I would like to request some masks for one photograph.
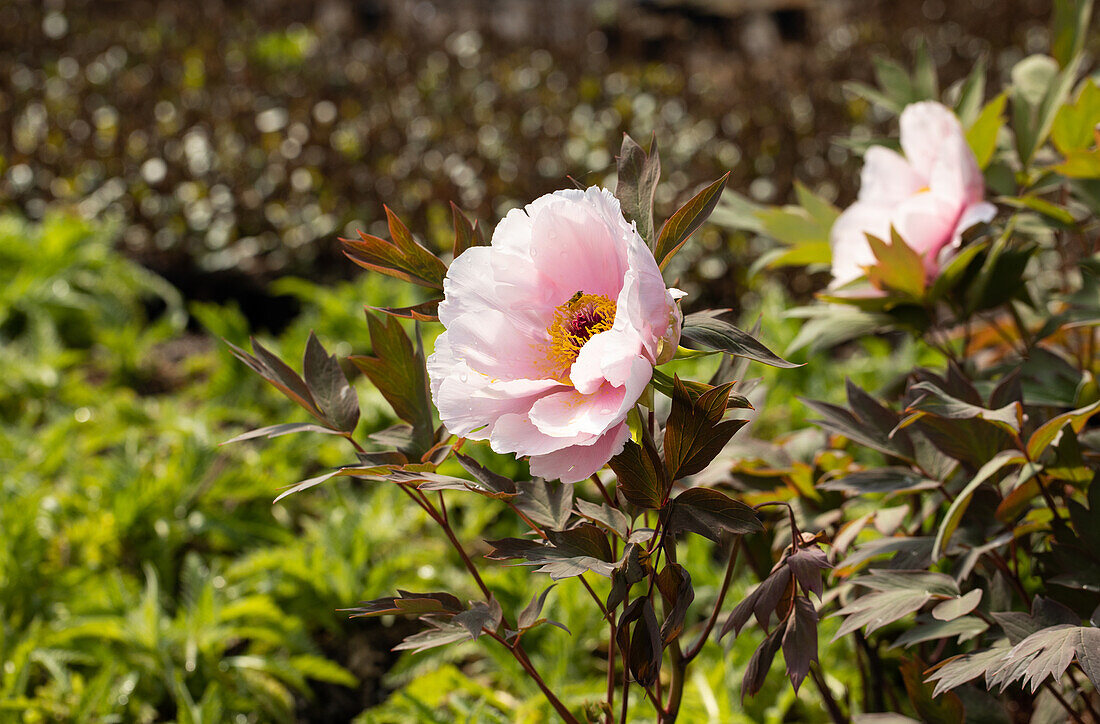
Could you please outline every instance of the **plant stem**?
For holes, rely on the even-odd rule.
[[[488,635],[510,651],[526,672],[537,684],[551,705],[567,724],[581,724],[578,720],[549,688],[521,648],[510,645],[497,632],[485,631]]]
[[[630,677],[629,668],[626,650],[620,647],[620,652],[622,656],[623,670],[622,703],[620,717],[620,724],[626,724],[628,718]]]
[[[1070,716],[1072,720],[1078,724],[1085,724],[1083,719],[1064,698],[1061,694],[1055,687],[1049,679],[1044,682],[1043,686],[1053,695]]]
[[[607,695],[606,699],[608,707],[605,720],[606,724],[614,724],[614,720],[615,676],[616,668],[617,628],[613,618],[609,618],[610,636],[607,663],[608,661],[607,678]]]
[[[828,687],[821,673],[816,665],[811,664],[810,669],[810,675],[824,702],[825,706],[829,713],[831,720],[836,724],[848,724],[849,720],[847,716],[843,713]]]
[[[1089,711],[1095,722],[1100,722],[1100,714],[1093,705],[1089,698],[1087,693],[1080,684],[1073,670],[1073,666],[1066,670],[1069,676],[1087,709]],[[1080,664],[1074,664],[1079,668]]]
[[[742,542],[742,538],[738,536],[732,547],[724,578],[716,601],[713,610],[696,642],[692,645],[684,655],[685,664],[690,663],[701,651],[713,628],[720,613],[721,608],[731,583],[734,570]]]
[[[669,648],[671,673],[669,688],[668,706],[661,712],[660,719],[661,724],[670,724],[676,721],[681,703],[686,675],[686,669],[689,662],[684,659],[678,638],[671,643]]]
[[[607,504],[613,508],[617,508],[613,499],[608,492],[606,488],[600,480],[597,474],[593,473],[590,478],[595,484]]]

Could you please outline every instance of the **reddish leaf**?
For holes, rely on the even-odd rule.
[[[640,612],[632,632],[628,657],[629,668],[636,681],[644,686],[649,686],[657,680],[661,666],[663,650],[660,633],[652,603],[649,598],[640,598],[633,603],[641,601]]]
[[[403,319],[410,319],[418,321],[423,321],[434,322],[438,321],[438,306],[442,298],[430,300],[426,302],[406,307],[373,307],[369,308],[391,316]]]
[[[397,319],[391,317],[381,321],[367,313],[367,318],[373,354],[369,356],[354,356],[350,358],[380,391],[397,416],[412,425],[412,436],[408,451],[416,460],[434,444],[434,433],[425,362],[422,350],[414,348]]]
[[[723,536],[729,534],[740,534],[763,531],[763,527],[752,508],[716,490],[708,488],[690,488],[673,499],[668,521],[668,533],[673,537],[684,531],[692,532],[716,542],[721,542]]]
[[[622,452],[611,459],[608,464],[618,477],[618,490],[630,503],[644,508],[659,509],[667,496],[670,485],[667,481],[664,468],[655,463],[652,456],[633,440],[628,440]]]
[[[359,231],[360,240],[340,239],[344,246],[345,255],[355,263],[365,268],[433,289],[442,290],[446,267],[437,257],[414,240],[408,229],[389,208],[385,207],[392,242]]]
[[[357,396],[334,355],[329,355],[312,331],[307,342],[304,361],[304,373],[305,381],[318,407],[327,423],[338,430],[349,433],[354,431],[359,419],[359,406]]]
[[[747,695],[752,696],[759,692],[764,683],[773,660],[780,647],[782,636],[785,630],[783,627],[777,627],[769,634],[753,654],[746,669],[742,684],[741,701]]]
[[[235,356],[278,389],[285,395],[308,411],[312,415],[323,422],[324,418],[306,384],[299,375],[275,355],[268,350],[253,337],[251,343],[256,356],[251,355],[231,343],[226,342]]]
[[[476,221],[472,222],[455,204],[451,202],[455,239],[453,247],[453,258],[457,258],[468,248],[487,245]]]
[[[809,598],[799,596],[794,599],[793,613],[788,618],[782,639],[782,646],[788,675],[796,692],[809,672],[811,662],[818,660],[818,616],[813,604]]]
[[[746,424],[746,420],[721,421],[727,405],[732,382],[716,387],[694,398],[680,379],[675,376],[671,411],[665,428],[664,441],[665,465],[670,481],[703,471],[718,454],[735,432]]]
[[[653,249],[655,245],[653,213],[654,196],[660,175],[660,163],[655,133],[648,154],[628,135],[624,134],[621,150],[617,162],[617,183],[615,195],[619,199],[622,212],[628,221],[634,221],[643,240]]]
[[[679,636],[683,629],[684,622],[688,609],[695,597],[690,575],[684,567],[675,563],[670,563],[658,574],[657,585],[664,601],[665,619],[661,628],[661,635],[663,642],[666,646]]]
[[[805,591],[814,593],[820,601],[823,592],[822,569],[832,568],[824,552],[816,546],[810,546],[799,550],[787,558],[786,565],[790,568],[796,579]]]
[[[655,247],[654,256],[662,270],[688,239],[710,216],[717,204],[730,174],[728,171],[724,176],[704,188],[671,216],[661,228]]]

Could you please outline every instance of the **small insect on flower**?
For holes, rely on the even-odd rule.
[[[683,292],[666,288],[654,257],[634,227],[622,215],[618,200],[604,188],[592,187],[585,191],[563,190],[541,197],[522,209],[514,209],[496,226],[490,246],[469,248],[450,265],[438,316],[445,327],[428,362],[432,398],[447,429],[456,436],[488,441],[494,452],[529,456],[533,475],[575,483],[591,475],[622,449],[630,433],[626,415],[640,397],[664,351],[677,347],[682,317],[677,302]]]

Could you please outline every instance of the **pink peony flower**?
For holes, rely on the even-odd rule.
[[[648,383],[662,350],[676,349],[682,318],[676,301],[683,293],[666,288],[654,257],[631,223],[626,222],[612,193],[593,186],[585,191],[564,190],[540,197],[523,209],[511,210],[496,228],[490,246],[469,248],[448,269],[438,315],[447,330],[439,336],[428,362],[432,398],[447,429],[456,436],[488,441],[494,452],[530,456],[532,474],[569,483],[585,479],[622,450],[630,434],[626,417]]]
[[[863,276],[865,267],[877,263],[864,234],[889,241],[891,224],[911,248],[923,255],[926,277],[932,278],[960,245],[962,232],[980,222],[987,222],[995,216],[996,208],[984,200],[984,179],[958,120],[950,110],[937,102],[920,102],[906,107],[900,117],[900,142],[905,157],[885,147],[873,146],[866,152],[858,200],[840,215],[831,229],[833,287],[838,286]]]

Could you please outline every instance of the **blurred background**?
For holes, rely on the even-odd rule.
[[[980,55],[989,57],[995,83],[1021,56],[1046,49],[1050,0],[553,0],[361,0],[198,2],[3,0],[0,9],[0,201],[34,220],[59,203],[118,226],[120,249],[197,299],[240,297],[249,315],[267,326],[283,324],[293,309],[253,301],[269,280],[288,273],[318,279],[345,278],[357,272],[341,255],[335,238],[362,230],[385,236],[384,202],[426,240],[447,247],[451,199],[490,227],[510,208],[557,188],[606,181],[624,131],[646,144],[654,132],[661,145],[665,181],[659,189],[658,212],[669,213],[705,182],[731,170],[730,187],[760,202],[783,202],[794,178],[845,204],[854,196],[859,160],[833,137],[883,135],[873,108],[845,93],[842,81],[872,81],[871,56],[882,53],[908,64],[917,41],[926,41],[945,85],[962,78]],[[708,261],[693,271],[706,282],[700,303],[738,307],[752,250],[710,235]],[[810,282],[797,277],[792,291],[806,293]]]
[[[233,358],[219,338],[244,346],[251,332],[296,366],[310,329],[338,356],[367,351],[362,306],[413,304],[415,291],[346,262],[335,239],[360,229],[385,236],[385,203],[430,247],[451,248],[451,199],[490,229],[507,210],[572,182],[613,184],[614,158],[625,131],[643,143],[656,134],[664,171],[656,212],[661,220],[704,184],[731,170],[730,188],[760,203],[786,203],[796,178],[843,207],[856,195],[860,142],[897,134],[886,116],[844,89],[846,80],[872,82],[874,55],[889,55],[907,66],[923,42],[946,88],[985,56],[996,88],[1020,57],[1049,49],[1050,0],[354,0],[284,1],[0,0],[0,443],[0,720],[262,722],[546,721],[541,695],[500,652],[471,643],[399,659],[389,649],[418,626],[402,620],[349,620],[334,610],[401,589],[471,591],[453,554],[392,488],[333,481],[271,506],[278,489],[350,460],[350,452],[328,437],[293,436],[219,447],[244,430],[305,418]],[[749,275],[760,241],[708,226],[680,254],[671,273],[690,294],[685,310],[725,305],[763,323],[761,339],[781,351],[800,327],[780,313],[825,283],[803,271]],[[685,696],[684,721],[820,721],[823,709],[813,689],[795,695],[777,669],[759,696],[739,703],[740,678],[757,641],[746,635],[725,648],[708,647]],[[918,362],[913,347],[872,338],[838,370],[825,359],[791,371],[758,370],[768,394],[753,430],[763,440],[799,430],[807,413],[793,397],[843,397],[842,375],[869,389],[883,385]],[[607,632],[572,585],[559,585],[546,605],[573,633],[531,631],[529,648],[548,682],[573,706],[600,696],[604,675],[596,663]],[[836,699],[857,701],[862,689],[848,640],[825,646],[834,623],[824,622],[821,658]],[[454,499],[464,541],[517,535],[490,502]],[[492,565],[485,574],[508,612],[524,607],[535,584],[514,568]],[[356,379],[363,411],[360,436],[393,423],[380,394]],[[699,601],[715,595],[721,570],[707,572],[708,545],[687,549]],[[811,455],[824,444],[821,432],[803,431],[797,448]],[[493,463],[505,474],[524,475],[524,465],[503,457]],[[739,575],[734,601],[753,579]]]

